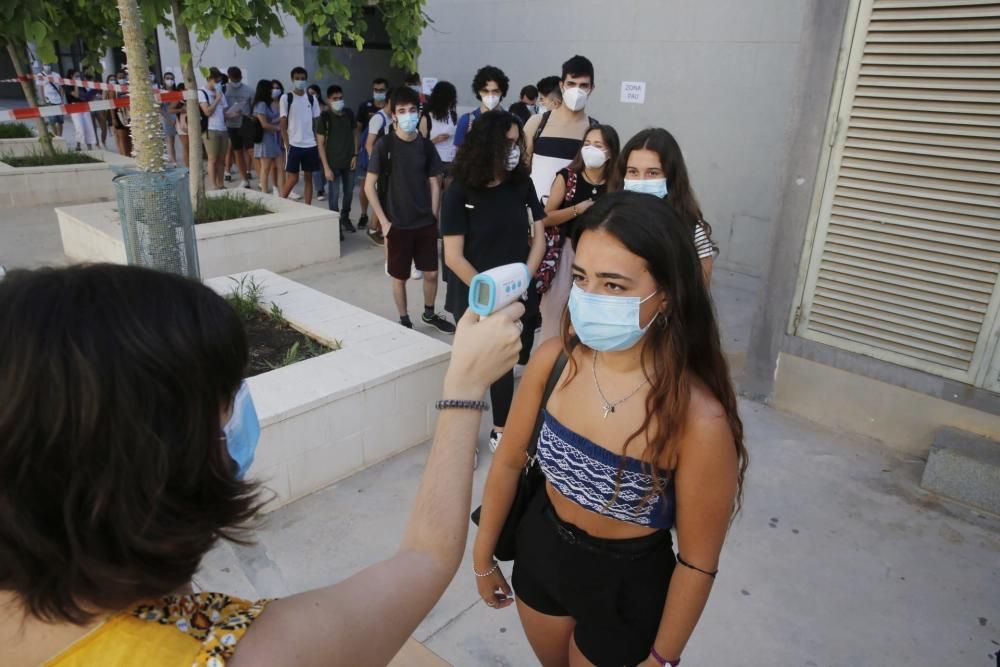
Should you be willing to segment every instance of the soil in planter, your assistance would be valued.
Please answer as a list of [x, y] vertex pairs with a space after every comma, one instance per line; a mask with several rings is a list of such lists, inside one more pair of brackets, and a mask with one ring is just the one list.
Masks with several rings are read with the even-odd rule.
[[296, 330], [289, 325], [261, 311], [259, 316], [244, 320], [248, 340], [250, 355], [246, 376], [251, 377], [300, 361], [327, 353], [333, 350]]
[[0, 161], [17, 168], [97, 163], [102, 163], [103, 161], [85, 153], [57, 151], [51, 155], [38, 153], [21, 156], [0, 156]]
[[223, 196], [206, 198], [202, 204], [195, 212], [195, 224], [199, 224], [269, 214], [274, 212], [258, 201], [247, 199], [243, 194], [227, 194]]

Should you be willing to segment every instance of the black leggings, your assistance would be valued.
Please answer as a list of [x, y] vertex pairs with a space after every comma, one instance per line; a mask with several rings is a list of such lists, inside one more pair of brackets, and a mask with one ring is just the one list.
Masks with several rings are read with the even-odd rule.
[[[514, 390], [514, 378], [513, 369], [491, 385], [490, 392], [494, 425], [503, 428], [506, 424], [512, 402]], [[521, 337], [522, 349], [517, 363], [524, 365], [528, 363], [534, 342], [536, 326], [539, 318], [538, 307], [539, 299], [533, 285], [529, 290], [526, 304], [526, 312], [521, 321], [523, 326]]]

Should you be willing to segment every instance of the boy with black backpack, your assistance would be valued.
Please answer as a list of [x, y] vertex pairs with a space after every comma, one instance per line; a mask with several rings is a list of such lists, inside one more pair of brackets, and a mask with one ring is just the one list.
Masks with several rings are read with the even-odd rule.
[[438, 234], [437, 215], [440, 193], [439, 177], [443, 172], [443, 166], [433, 143], [418, 133], [420, 99], [418, 93], [404, 86], [396, 89], [391, 95], [390, 110], [394, 120], [393, 129], [375, 143], [370, 159], [364, 188], [384, 236], [387, 253], [386, 270], [393, 282], [393, 293], [401, 325], [412, 328], [407, 305], [406, 281], [410, 279], [412, 266], [423, 273], [424, 312], [421, 321], [443, 333], [454, 334], [455, 326], [434, 312], [438, 287]]
[[323, 170], [314, 129], [315, 120], [320, 114], [320, 104], [311, 93], [306, 92], [308, 74], [304, 67], [294, 67], [291, 72], [293, 91], [280, 98], [280, 124], [282, 137], [287, 148], [284, 185], [282, 189], [282, 197], [287, 198], [298, 181], [300, 171], [305, 172], [303, 197], [305, 204], [311, 204], [313, 191], [312, 173]]

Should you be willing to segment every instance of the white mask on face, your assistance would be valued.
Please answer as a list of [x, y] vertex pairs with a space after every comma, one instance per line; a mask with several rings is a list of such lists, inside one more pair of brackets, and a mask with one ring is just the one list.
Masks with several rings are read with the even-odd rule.
[[607, 162], [608, 156], [603, 150], [595, 146], [589, 145], [583, 147], [581, 151], [581, 155], [584, 163], [587, 168], [594, 169], [601, 167]]
[[482, 101], [483, 105], [486, 109], [491, 111], [497, 108], [500, 102], [500, 96], [496, 95], [487, 95], [482, 97]]
[[587, 104], [589, 93], [579, 88], [568, 88], [563, 91], [563, 102], [570, 110], [575, 112], [583, 110]]
[[511, 147], [506, 160], [505, 166], [508, 171], [512, 171], [520, 164], [521, 158], [521, 151], [519, 146], [516, 144]]

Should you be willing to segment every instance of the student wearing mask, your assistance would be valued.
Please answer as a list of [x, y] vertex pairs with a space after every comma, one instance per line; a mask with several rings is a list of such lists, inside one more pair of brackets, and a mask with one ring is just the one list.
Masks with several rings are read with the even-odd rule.
[[580, 150], [587, 129], [599, 123], [584, 112], [589, 99], [595, 88], [593, 65], [589, 59], [576, 55], [563, 64], [560, 85], [562, 104], [556, 109], [531, 118], [526, 124], [525, 129], [531, 161], [532, 176], [539, 198], [543, 200], [548, 196], [556, 173], [567, 166]]
[[246, 333], [231, 305], [201, 282], [139, 267], [103, 264], [11, 272], [0, 281], [0, 458], [0, 545], [0, 666], [140, 665], [144, 667], [387, 665], [444, 593], [460, 565], [466, 545], [474, 456], [484, 393], [514, 363], [520, 346], [516, 321], [523, 309], [518, 303], [481, 321], [472, 314], [461, 323], [442, 387], [426, 389], [442, 397], [435, 435], [398, 549], [339, 582], [328, 576], [324, 586], [275, 600], [246, 600], [221, 592], [185, 592], [207, 553], [221, 541], [250, 541], [258, 511], [268, 499], [256, 480], [248, 479], [261, 431], [249, 385], [243, 380], [249, 355]]
[[[371, 114], [366, 131], [364, 135], [365, 153], [370, 156], [374, 155], [375, 147], [380, 140], [393, 132], [392, 92], [388, 92], [386, 105]], [[385, 241], [381, 224], [369, 225], [367, 232], [368, 239], [375, 245], [384, 247]], [[421, 275], [419, 271], [414, 270], [410, 277], [414, 279], [420, 279]], [[382, 205], [385, 209], [384, 195], [382, 201]]]
[[230, 114], [240, 114], [239, 110], [232, 110], [222, 90], [222, 81], [224, 76], [218, 69], [212, 68], [206, 80], [205, 88], [198, 91], [198, 99], [201, 111], [208, 119], [207, 132], [204, 138], [205, 151], [207, 158], [207, 173], [209, 183], [216, 189], [224, 189], [224, 163], [228, 142], [228, 132], [226, 121]]
[[[189, 124], [185, 101], [175, 102], [175, 107], [177, 122], [176, 126], [181, 145], [181, 164], [188, 168], [189, 152]], [[179, 82], [176, 87], [178, 91], [183, 93], [186, 89], [184, 82]]]
[[[372, 83], [372, 98], [364, 102], [359, 106], [356, 116], [360, 145], [361, 149], [358, 157], [356, 178], [360, 178], [363, 183], [366, 176], [370, 152], [368, 148], [368, 130], [371, 117], [386, 107], [388, 91], [388, 81], [380, 77], [374, 79]], [[358, 228], [362, 229], [368, 226], [368, 209], [369, 203], [363, 187], [359, 194], [360, 216], [358, 220]]]
[[320, 115], [319, 101], [306, 91], [308, 74], [304, 67], [296, 67], [290, 72], [294, 89], [280, 98], [280, 121], [282, 136], [287, 152], [285, 168], [285, 181], [281, 196], [287, 198], [298, 181], [300, 171], [304, 172], [303, 182], [304, 186], [303, 198], [306, 204], [311, 204], [313, 192], [312, 173], [322, 170], [314, 128], [315, 119]]
[[263, 132], [260, 142], [254, 144], [254, 158], [256, 162], [260, 191], [266, 193], [270, 191], [271, 173], [277, 169], [276, 160], [281, 156], [281, 151], [279, 135], [280, 131], [280, 118], [279, 111], [272, 103], [274, 99], [272, 81], [265, 79], [260, 79], [256, 86], [252, 109], [253, 113]]
[[453, 140], [458, 121], [457, 110], [457, 91], [454, 85], [447, 81], [439, 81], [432, 91], [430, 99], [420, 119], [419, 128], [421, 135], [430, 140], [435, 146], [443, 164], [446, 177], [450, 172], [451, 166], [455, 159], [456, 149]]
[[[450, 270], [446, 303], [446, 308], [458, 322], [463, 316], [469, 303], [469, 286], [477, 273], [512, 263], [526, 263], [530, 275], [534, 275], [546, 250], [542, 219], [546, 216], [532, 186], [526, 162], [523, 158], [524, 138], [519, 120], [507, 111], [485, 112], [473, 126], [459, 150], [456, 160], [455, 179], [444, 194], [441, 213], [441, 232], [444, 239], [446, 264]], [[491, 386], [490, 392], [493, 416], [493, 428], [490, 435], [490, 448], [495, 452], [503, 435], [514, 391], [514, 376], [512, 370]], [[530, 354], [534, 333], [534, 328], [525, 325], [522, 335], [522, 352]], [[537, 295], [530, 289], [526, 310], [537, 310]]]
[[[132, 156], [132, 145], [130, 127], [130, 110], [128, 106], [114, 108], [110, 110], [116, 143], [120, 155], [128, 157]], [[124, 70], [119, 70], [114, 78], [118, 85], [128, 85], [128, 78]], [[109, 91], [110, 99], [127, 98], [127, 93]]]
[[422, 80], [418, 72], [410, 72], [404, 79], [404, 85], [408, 87], [419, 95], [420, 107], [419, 111], [422, 115], [427, 99], [423, 91]]
[[283, 83], [278, 80], [272, 80], [271, 107], [274, 113], [279, 119], [279, 127], [278, 140], [280, 152], [275, 161], [275, 167], [272, 171], [273, 191], [276, 194], [280, 194], [284, 186], [284, 181], [285, 171], [284, 167], [287, 154], [287, 147], [284, 143], [280, 128], [280, 100], [285, 94], [285, 89]]
[[613, 176], [620, 149], [619, 137], [614, 128], [608, 125], [600, 125], [587, 131], [580, 151], [568, 167], [559, 171], [554, 180], [545, 208], [547, 215], [545, 222], [548, 250], [540, 272], [536, 277], [537, 290], [542, 294], [540, 310], [542, 318], [541, 343], [558, 336], [572, 285], [572, 268], [575, 255], [572, 244], [567, 241], [574, 236], [577, 219], [607, 192], [609, 182]]
[[[92, 150], [96, 141], [93, 125], [89, 112], [76, 112], [69, 114], [74, 128], [76, 148], [79, 152], [85, 144], [87, 150]], [[78, 104], [88, 101], [87, 89], [75, 84], [64, 85], [66, 104]], [[82, 74], [74, 69], [69, 69], [64, 79], [75, 81], [82, 81]]]
[[700, 205], [695, 195], [681, 150], [675, 138], [664, 128], [651, 128], [641, 131], [626, 143], [618, 160], [611, 188], [649, 194], [665, 200], [680, 212], [693, 237], [705, 280], [709, 285], [714, 259], [717, 249], [711, 238], [711, 227], [704, 219]]
[[480, 102], [480, 106], [471, 112], [464, 114], [459, 118], [454, 139], [454, 146], [461, 146], [463, 140], [475, 121], [484, 113], [494, 110], [502, 109], [501, 103], [509, 89], [509, 80], [502, 70], [496, 67], [489, 65], [479, 69], [476, 74], [472, 83], [472, 89], [476, 97]]
[[[64, 104], [63, 96], [59, 86], [52, 82], [47, 80], [41, 84], [42, 95], [47, 105], [60, 105]], [[45, 117], [45, 122], [53, 136], [57, 137], [61, 137], [63, 132], [64, 116], [60, 114]], [[48, 75], [53, 73], [51, 65], [43, 65], [42, 70], [43, 74]]]
[[[572, 241], [576, 249], [568, 317], [559, 339], [550, 340], [534, 353], [515, 397], [503, 443], [492, 462], [486, 483], [472, 565], [478, 591], [486, 606], [496, 609], [512, 605], [511, 590], [493, 555], [525, 464], [537, 418], [542, 418], [535, 452], [537, 489], [518, 521], [512, 580], [521, 624], [542, 665], [677, 665], [711, 593], [728, 527], [740, 507], [748, 458], [740, 416], [710, 296], [698, 273], [698, 258], [678, 212], [659, 199], [625, 192], [607, 195], [580, 217]], [[678, 552], [673, 551], [671, 529], [676, 529]]]
[[561, 77], [553, 75], [542, 79], [536, 84], [539, 93], [537, 114], [543, 114], [548, 111], [554, 111], [562, 105], [562, 97], [560, 88], [561, 82]]
[[[183, 108], [183, 102], [178, 103], [172, 102], [161, 103], [161, 119], [168, 156], [170, 166], [174, 168], [177, 164], [176, 144], [178, 115], [177, 105], [180, 104]], [[176, 82], [173, 73], [168, 72], [163, 75], [163, 80], [162, 89], [166, 91], [172, 92], [176, 90]]]
[[[352, 110], [346, 107], [342, 88], [338, 85], [332, 85], [327, 88], [328, 109], [321, 114], [317, 124], [317, 137], [324, 175], [327, 183], [329, 198], [328, 203], [330, 211], [339, 212], [342, 241], [344, 230], [354, 233], [356, 229], [349, 219], [354, 188], [354, 176], [359, 148], [359, 135]], [[343, 192], [342, 200], [338, 190]]]
[[241, 179], [237, 187], [242, 188], [249, 188], [250, 171], [250, 158], [248, 150], [252, 149], [252, 145], [247, 145], [241, 132], [242, 125], [251, 112], [254, 90], [242, 82], [242, 70], [238, 67], [232, 66], [227, 69], [228, 81], [224, 89], [226, 99], [232, 111], [226, 114], [226, 126], [231, 157], [227, 157], [226, 168], [226, 180], [229, 180], [229, 168], [234, 162], [239, 171]]
[[387, 254], [387, 272], [392, 279], [393, 295], [401, 325], [412, 328], [408, 310], [406, 284], [411, 275], [411, 265], [423, 273], [424, 310], [421, 319], [423, 323], [445, 333], [454, 333], [454, 326], [435, 312], [439, 267], [437, 212], [439, 208], [441, 161], [432, 143], [419, 134], [419, 96], [409, 88], [401, 87], [393, 91], [390, 102], [390, 110], [394, 116], [394, 129], [375, 145], [369, 164], [365, 185], [368, 198], [382, 228]]
[[536, 86], [528, 85], [521, 89], [519, 101], [511, 105], [509, 109], [511, 113], [518, 117], [523, 127], [530, 117], [538, 113], [538, 109], [537, 105], [539, 92]]
[[[104, 149], [108, 149], [107, 140], [109, 133], [109, 127], [111, 122], [109, 110], [93, 111], [94, 119], [98, 127], [100, 139], [100, 144]], [[92, 95], [92, 99], [99, 100], [104, 100], [109, 99], [109, 92], [105, 90], [95, 90]], [[106, 83], [111, 84], [115, 79], [114, 75], [108, 75], [106, 78]]]
[[[313, 179], [314, 191], [318, 200], [322, 201], [326, 199], [326, 182], [324, 174], [322, 170], [313, 173]], [[316, 84], [311, 84], [307, 89], [307, 93], [313, 96], [314, 99], [318, 101], [321, 114], [327, 110], [328, 106], [322, 93], [320, 87]], [[322, 157], [322, 149], [320, 148], [319, 152]]]

